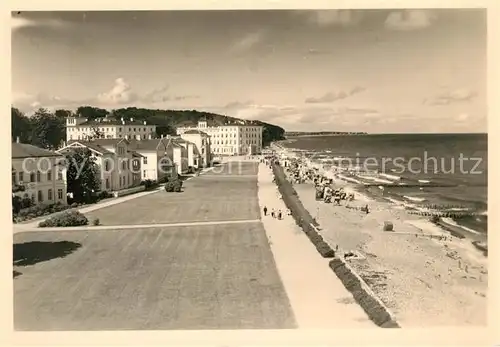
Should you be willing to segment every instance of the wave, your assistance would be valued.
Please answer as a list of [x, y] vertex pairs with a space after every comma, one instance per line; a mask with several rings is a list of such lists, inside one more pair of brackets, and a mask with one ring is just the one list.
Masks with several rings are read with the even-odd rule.
[[372, 176], [357, 175], [357, 177], [362, 179], [369, 180], [374, 182], [388, 184], [392, 184], [393, 182], [391, 181], [382, 179]]
[[380, 173], [379, 175], [386, 178], [393, 180], [401, 180], [401, 176], [398, 176], [384, 173]]
[[404, 195], [406, 196], [402, 196], [405, 198], [411, 201], [418, 202], [422, 202], [426, 200], [425, 198], [414, 197], [408, 196]]

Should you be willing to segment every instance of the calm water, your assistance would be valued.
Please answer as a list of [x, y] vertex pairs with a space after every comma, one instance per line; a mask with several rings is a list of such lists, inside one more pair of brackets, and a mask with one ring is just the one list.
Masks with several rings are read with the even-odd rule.
[[[435, 204], [442, 205], [456, 205], [477, 212], [485, 212], [487, 208], [487, 134], [386, 134], [380, 135], [301, 137], [282, 143], [286, 147], [302, 150], [305, 155], [326, 164], [354, 168], [361, 170], [355, 177], [362, 182], [376, 183], [435, 184], [451, 184], [455, 187], [392, 187], [384, 189], [383, 195], [398, 200], [404, 200], [423, 205]], [[459, 220], [461, 224], [482, 232], [486, 232], [487, 215]], [[381, 190], [372, 186], [369, 190], [372, 194], [382, 194]]]

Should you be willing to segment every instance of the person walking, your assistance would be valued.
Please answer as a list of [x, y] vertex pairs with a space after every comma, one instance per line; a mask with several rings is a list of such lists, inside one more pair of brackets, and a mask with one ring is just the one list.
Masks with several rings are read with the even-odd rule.
[[267, 212], [268, 210], [266, 206], [265, 205], [263, 209], [264, 215], [265, 216], [267, 216]]
[[280, 209], [278, 212], [278, 219], [281, 220], [282, 218], [282, 212]]
[[274, 207], [271, 212], [271, 215], [274, 219], [275, 217], [275, 212]]

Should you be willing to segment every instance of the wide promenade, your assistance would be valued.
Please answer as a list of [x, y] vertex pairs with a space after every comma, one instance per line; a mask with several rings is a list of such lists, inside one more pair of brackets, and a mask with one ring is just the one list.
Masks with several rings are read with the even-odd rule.
[[[257, 162], [243, 162], [237, 170], [235, 163], [229, 163], [185, 182], [185, 190], [181, 193], [156, 192], [87, 213], [88, 219], [99, 218], [103, 226], [117, 226], [111, 229], [87, 227], [77, 230], [46, 231], [42, 229], [14, 234], [14, 268], [16, 275], [14, 282], [14, 321], [16, 330], [104, 330], [157, 329], [269, 329], [292, 328], [296, 326], [294, 316], [278, 273], [260, 218], [257, 199]], [[174, 226], [182, 221], [183, 226]]]

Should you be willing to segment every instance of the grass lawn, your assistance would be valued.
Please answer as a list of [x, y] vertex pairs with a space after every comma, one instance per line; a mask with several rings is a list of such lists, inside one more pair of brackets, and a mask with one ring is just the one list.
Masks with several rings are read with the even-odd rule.
[[295, 322], [291, 308], [280, 279], [261, 223], [251, 223], [239, 225], [216, 225], [159, 229], [155, 228], [106, 231], [42, 232], [14, 234], [14, 269], [17, 273], [14, 282], [14, 324], [16, 330], [85, 330], [204, 329], [266, 329], [295, 328]]
[[163, 191], [93, 211], [85, 214], [91, 220], [98, 217], [102, 225], [127, 225], [194, 222], [232, 220], [247, 220], [260, 218], [257, 193], [257, 179], [245, 177], [207, 177], [203, 175], [184, 182], [184, 191], [180, 193], [168, 193]]
[[235, 162], [230, 162], [217, 166], [203, 174], [206, 175], [236, 175], [234, 176], [243, 175], [257, 175], [258, 171], [258, 163], [253, 162], [233, 161]]

